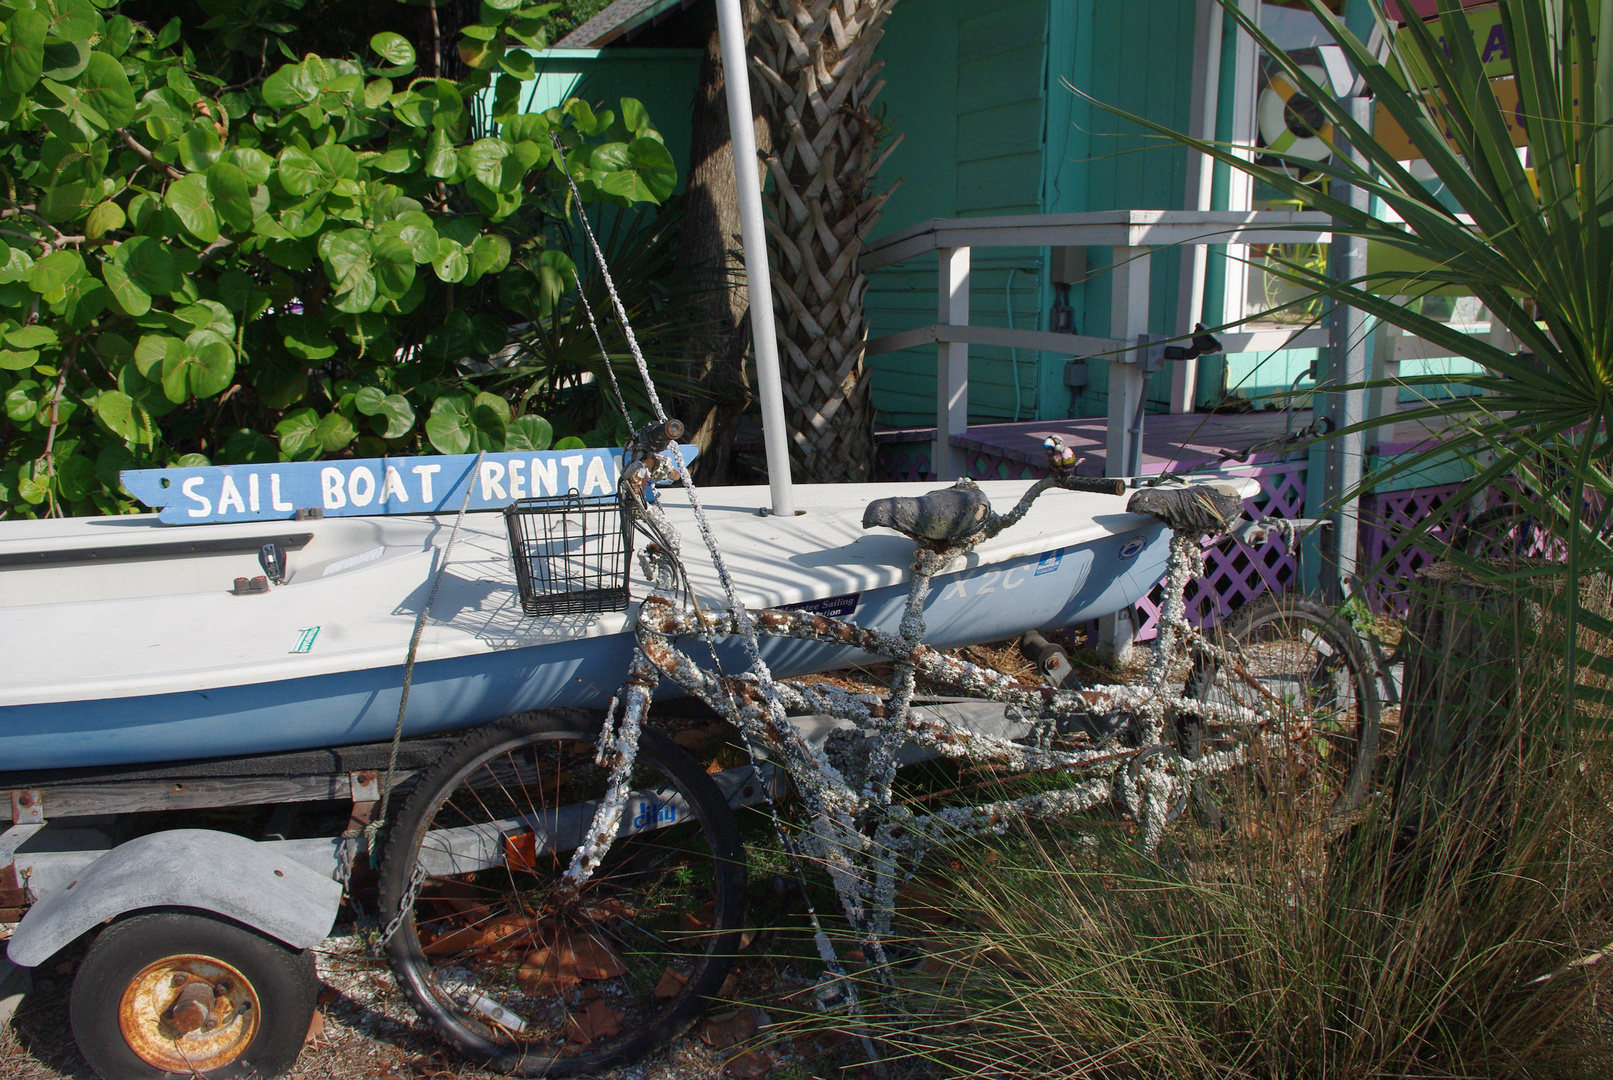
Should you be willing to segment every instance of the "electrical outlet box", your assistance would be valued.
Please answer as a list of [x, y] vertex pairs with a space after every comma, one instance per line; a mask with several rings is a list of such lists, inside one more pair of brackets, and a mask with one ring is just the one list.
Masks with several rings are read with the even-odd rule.
[[1078, 389], [1086, 387], [1089, 382], [1089, 374], [1086, 360], [1077, 358], [1067, 361], [1064, 368], [1063, 385], [1072, 389]]
[[1056, 284], [1072, 285], [1084, 281], [1087, 275], [1087, 249], [1083, 247], [1064, 246], [1051, 248], [1050, 280]]

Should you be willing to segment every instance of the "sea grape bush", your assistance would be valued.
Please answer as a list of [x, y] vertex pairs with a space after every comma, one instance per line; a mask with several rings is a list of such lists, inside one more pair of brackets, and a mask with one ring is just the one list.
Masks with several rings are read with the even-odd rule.
[[535, 77], [530, 49], [542, 48], [548, 6], [486, 0], [478, 23], [463, 28], [458, 55], [470, 74], [458, 81], [421, 75], [414, 46], [399, 33], [378, 32], [361, 58], [262, 56], [255, 74], [233, 85], [201, 68], [177, 20], [155, 30], [118, 13], [115, 0], [0, 0], [0, 516], [128, 512], [133, 506], [116, 475], [128, 467], [311, 459], [328, 455], [545, 449], [556, 436], [547, 419], [475, 387], [474, 374], [505, 346], [510, 324], [548, 320], [576, 281], [570, 258], [544, 246], [544, 227], [573, 208], [561, 169], [571, 172], [584, 201], [627, 205], [665, 200], [677, 179], [671, 158], [640, 103], [624, 98], [619, 112], [596, 111], [579, 99], [541, 114], [520, 114], [521, 88]]

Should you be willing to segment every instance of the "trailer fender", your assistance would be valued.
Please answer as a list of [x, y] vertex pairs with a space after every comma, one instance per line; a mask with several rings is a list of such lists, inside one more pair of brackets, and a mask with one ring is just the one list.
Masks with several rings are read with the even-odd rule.
[[74, 883], [49, 895], [29, 909], [12, 936], [6, 954], [19, 967], [36, 967], [88, 930], [122, 914], [151, 908], [184, 907], [214, 912], [252, 928], [295, 949], [310, 948], [324, 939], [333, 925], [343, 890], [340, 884], [256, 842], [237, 835], [210, 830], [180, 829], [145, 835], [112, 849], [85, 868]]

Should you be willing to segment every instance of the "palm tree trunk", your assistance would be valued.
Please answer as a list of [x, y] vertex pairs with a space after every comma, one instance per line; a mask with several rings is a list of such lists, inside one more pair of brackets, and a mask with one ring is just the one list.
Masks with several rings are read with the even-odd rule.
[[[707, 43], [693, 109], [689, 176], [678, 261], [680, 277], [686, 281], [717, 278], [716, 287], [699, 292], [708, 331], [692, 344], [688, 373], [708, 394], [678, 403], [678, 413], [695, 445], [701, 448], [696, 474], [703, 483], [730, 483], [737, 477], [734, 448], [741, 418], [754, 400], [745, 364], [750, 335], [743, 265], [737, 254], [740, 225], [734, 164], [719, 37], [713, 24]], [[768, 125], [761, 116], [759, 101], [752, 121], [759, 150], [765, 154], [771, 150]], [[755, 0], [743, 0], [742, 11], [746, 26], [753, 35], [761, 17]]]
[[810, 482], [856, 482], [870, 479], [874, 465], [873, 409], [864, 350], [866, 330], [863, 302], [868, 283], [857, 262], [892, 188], [876, 194], [869, 191], [876, 173], [897, 142], [868, 110], [884, 85], [872, 55], [895, 0], [759, 0], [765, 14], [760, 56], [755, 60], [775, 152], [767, 162], [775, 187], [765, 194], [786, 411], [790, 427], [792, 469], [798, 478]]

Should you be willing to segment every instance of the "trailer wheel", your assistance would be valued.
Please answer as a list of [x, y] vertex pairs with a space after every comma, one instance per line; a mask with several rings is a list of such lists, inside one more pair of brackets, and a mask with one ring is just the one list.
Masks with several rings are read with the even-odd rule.
[[201, 911], [163, 910], [122, 919], [101, 932], [80, 965], [71, 993], [70, 1012], [75, 1039], [85, 1058], [105, 1080], [154, 1080], [174, 1074], [212, 1078], [273, 1077], [291, 1065], [303, 1044], [317, 996], [318, 980], [311, 951], [292, 949], [253, 931]]

